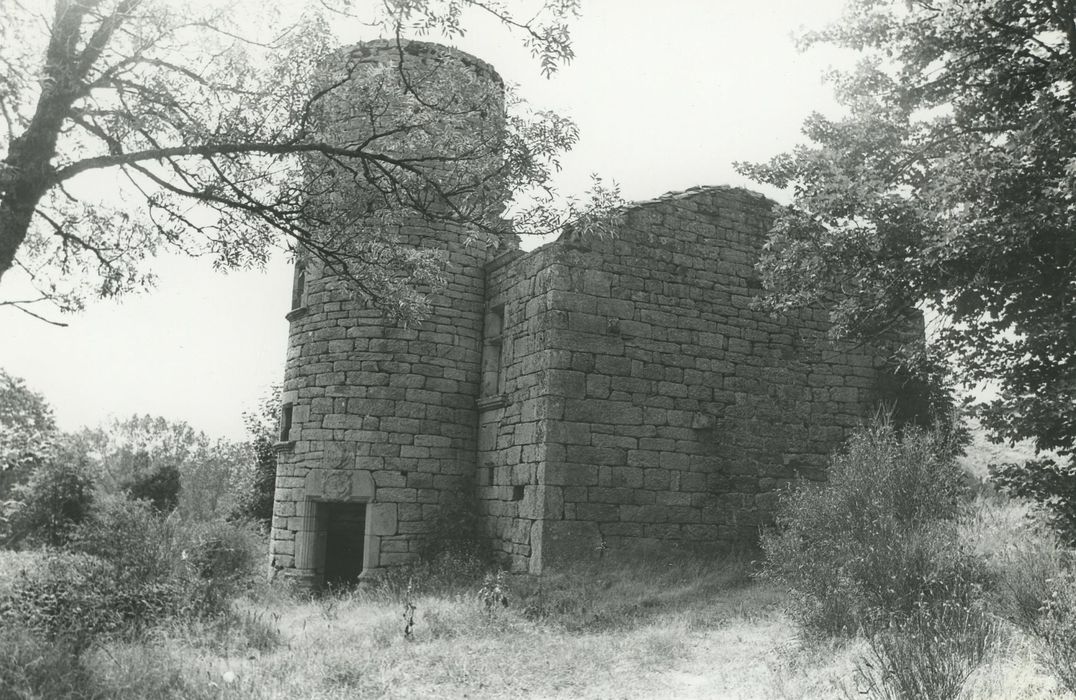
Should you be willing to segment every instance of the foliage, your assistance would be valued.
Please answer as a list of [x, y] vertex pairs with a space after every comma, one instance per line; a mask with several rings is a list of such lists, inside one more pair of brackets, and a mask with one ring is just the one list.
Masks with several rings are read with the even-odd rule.
[[990, 479], [1004, 491], [1014, 496], [1027, 499], [1039, 505], [1055, 531], [1071, 545], [1076, 545], [1076, 461], [1070, 460], [1059, 464], [1055, 459], [1036, 459], [1021, 463], [990, 464]]
[[183, 602], [185, 615], [196, 617], [214, 616], [225, 610], [232, 598], [252, 585], [258, 576], [258, 565], [264, 561], [265, 544], [248, 523], [216, 521], [184, 525], [183, 548], [179, 554], [189, 583]]
[[247, 468], [236, 475], [234, 512], [238, 517], [250, 519], [268, 527], [272, 518], [274, 503], [277, 459], [274, 447], [278, 437], [280, 406], [280, 385], [273, 385], [261, 399], [255, 410], [244, 412], [243, 419], [248, 436], [247, 450], [251, 457], [245, 464]]
[[87, 518], [94, 499], [93, 481], [90, 468], [85, 458], [65, 442], [48, 460], [38, 466], [26, 484], [16, 487], [14, 496], [19, 505], [11, 516], [8, 544], [15, 544], [25, 540], [27, 544], [39, 544], [55, 547], [66, 545], [74, 530]]
[[487, 573], [482, 586], [478, 592], [478, 596], [488, 616], [492, 617], [496, 612], [498, 608], [505, 608], [509, 606], [510, 597], [510, 591], [504, 570], [499, 570], [495, 573]]
[[229, 486], [252, 459], [245, 447], [221, 440], [213, 441], [203, 432], [197, 431], [185, 422], [146, 415], [135, 415], [125, 419], [113, 419], [98, 427], [84, 429], [71, 437], [71, 442], [92, 466], [99, 489], [106, 494], [127, 494], [131, 497], [149, 499], [158, 510], [168, 512], [176, 507], [186, 519], [211, 520], [231, 512], [233, 495]]
[[1042, 651], [1040, 657], [1044, 664], [1070, 692], [1076, 693], [1076, 574], [1070, 571], [1054, 581], [1055, 588], [1051, 595], [1044, 603], [1039, 621], [1032, 629], [1033, 634], [1042, 642]]
[[1037, 448], [1071, 455], [1076, 445], [1076, 315], [1072, 311], [1076, 210], [1076, 6], [1070, 2], [1021, 2], [1013, 0], [852, 0], [840, 24], [805, 38], [805, 45], [830, 44], [862, 53], [856, 71], [833, 76], [837, 98], [845, 110], [839, 119], [813, 114], [803, 126], [810, 143], [761, 165], [740, 164], [741, 171], [762, 182], [793, 191], [792, 205], [778, 212], [761, 264], [769, 306], [780, 310], [818, 303], [828, 304], [837, 333], [868, 335], [892, 325], [917, 304], [940, 322], [935, 337], [940, 354], [953, 360], [962, 381], [971, 387], [989, 381], [1000, 390], [978, 409], [984, 424], [998, 439], [1034, 438]]
[[1004, 615], [1021, 628], [1030, 629], [1039, 623], [1045, 603], [1051, 598], [1057, 585], [1076, 562], [1073, 552], [1062, 546], [1052, 532], [1043, 530], [1041, 526], [1024, 525], [1016, 532], [1019, 539], [1011, 543], [993, 559], [1002, 596], [999, 607]]
[[763, 533], [762, 545], [766, 558], [764, 574], [789, 586], [797, 619], [806, 630], [827, 635], [849, 635], [861, 629], [873, 632], [895, 615], [907, 617], [926, 606], [950, 602], [968, 606], [978, 597], [986, 577], [982, 564], [961, 544], [955, 523], [961, 490], [961, 473], [956, 464], [949, 433], [906, 428], [899, 436], [891, 423], [878, 419], [853, 435], [844, 451], [834, 457], [828, 470], [828, 484], [804, 485], [784, 495], [778, 509], [775, 528]]
[[15, 377], [0, 369], [0, 501], [7, 497], [9, 487], [22, 480], [51, 456], [56, 438], [56, 427], [51, 408], [42, 396], [30, 390], [22, 379]]
[[948, 442], [954, 450], [960, 451], [970, 443], [971, 434], [960, 418], [960, 412], [955, 400], [955, 389], [952, 369], [922, 342], [898, 348], [879, 372], [876, 389], [882, 400], [879, 410], [887, 411], [890, 419], [897, 428], [910, 425], [949, 433]]
[[981, 606], [944, 603], [937, 606], [924, 606], [905, 618], [895, 618], [890, 626], [871, 636], [869, 655], [857, 665], [858, 679], [866, 685], [861, 694], [885, 700], [953, 700], [959, 696], [972, 673], [984, 663], [999, 639], [999, 625]]
[[70, 535], [66, 550], [45, 554], [42, 565], [20, 574], [1, 607], [5, 624], [18, 625], [48, 639], [61, 640], [82, 649], [103, 638], [133, 638], [166, 619], [213, 619], [226, 613], [231, 599], [252, 582], [254, 564], [262, 549], [260, 541], [241, 525], [226, 523], [184, 523], [174, 514], [164, 517], [144, 501], [130, 501], [113, 495], [97, 502], [90, 516]]
[[173, 465], [164, 465], [152, 471], [139, 473], [130, 480], [122, 483], [121, 487], [132, 499], [148, 501], [157, 510], [165, 513], [170, 512], [176, 508], [179, 502], [180, 488], [180, 476], [179, 469]]
[[51, 641], [70, 644], [77, 650], [84, 649], [100, 637], [136, 628], [141, 630], [147, 620], [167, 605], [167, 592], [144, 584], [135, 584], [133, 578], [127, 578], [126, 585], [110, 562], [94, 557], [58, 553], [46, 555], [42, 565], [32, 570], [21, 572], [3, 606], [3, 619], [5, 626], [17, 626], [31, 631]]
[[379, 573], [372, 586], [362, 586], [379, 598], [397, 601], [403, 600], [410, 586], [412, 593], [420, 595], [433, 595], [459, 592], [477, 585], [488, 571], [489, 561], [485, 558], [478, 558], [466, 553], [447, 551], [431, 558], [421, 558], [403, 565], [389, 568]]
[[[392, 0], [367, 6], [342, 0], [303, 4], [300, 17], [288, 4], [181, 3], [176, 0], [55, 1], [52, 17], [46, 22], [21, 0], [0, 3], [0, 113], [8, 125], [0, 138], [0, 277], [17, 268], [38, 291], [38, 297], [5, 302], [33, 314], [31, 304], [50, 301], [65, 310], [80, 308], [88, 295], [110, 297], [153, 283], [145, 263], [161, 250], [211, 257], [218, 268], [261, 266], [275, 248], [301, 249], [346, 279], [355, 293], [404, 318], [423, 309], [427, 300], [413, 285], [440, 281], [441, 262], [426, 252], [405, 244], [394, 230], [411, 216], [467, 226], [494, 237], [512, 232], [502, 214], [505, 192], [530, 192], [537, 205], [518, 216], [521, 227], [583, 219], [590, 209], [568, 205], [562, 216], [548, 216], [553, 173], [578, 136], [573, 123], [546, 112], [529, 112], [515, 103], [512, 114], [504, 115], [498, 88], [488, 90], [475, 81], [446, 90], [442, 72], [398, 65], [372, 69], [366, 87], [349, 86], [348, 75], [361, 66], [341, 60], [333, 73], [325, 60], [333, 52], [334, 30], [360, 26], [396, 39], [400, 58], [408, 54], [403, 34], [462, 36], [465, 10], [493, 16], [532, 50], [547, 75], [572, 57], [569, 23], [577, 15], [579, 0], [538, 0], [511, 9], [508, 3], [471, 0]], [[325, 104], [343, 91], [367, 120], [354, 119], [347, 140], [331, 137]], [[125, 204], [97, 200], [83, 183], [112, 175]], [[363, 196], [335, 196], [345, 183]], [[415, 149], [400, 149], [404, 133]], [[504, 135], [489, 130], [493, 123], [506, 127]]]
[[172, 592], [166, 606], [157, 616], [182, 613], [190, 617], [212, 616], [220, 612], [230, 597], [251, 583], [256, 561], [260, 559], [262, 544], [243, 523], [183, 521], [176, 513], [163, 517], [145, 502], [112, 497], [103, 499], [88, 522], [77, 532], [70, 545], [70, 550], [98, 557], [109, 562], [140, 586], [167, 588]]
[[86, 690], [90, 683], [89, 673], [79, 658], [79, 650], [67, 643], [45, 639], [22, 627], [7, 625], [0, 627], [0, 697], [22, 700], [45, 698], [52, 700], [81, 700], [86, 697]]

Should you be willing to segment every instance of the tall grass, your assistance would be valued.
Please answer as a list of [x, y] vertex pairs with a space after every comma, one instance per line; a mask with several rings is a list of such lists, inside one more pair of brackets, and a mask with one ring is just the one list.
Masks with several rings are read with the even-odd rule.
[[889, 628], [875, 632], [869, 639], [869, 652], [857, 666], [859, 679], [863, 684], [861, 692], [873, 698], [884, 700], [918, 699], [927, 700], [953, 700], [961, 694], [969, 678], [989, 657], [998, 644], [1000, 633], [998, 621], [981, 605], [967, 606], [957, 603], [944, 603], [925, 607], [909, 616], [893, 618]]

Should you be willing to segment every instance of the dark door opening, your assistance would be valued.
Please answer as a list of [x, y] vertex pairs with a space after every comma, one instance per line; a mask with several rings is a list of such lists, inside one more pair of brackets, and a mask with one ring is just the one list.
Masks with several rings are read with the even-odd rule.
[[319, 505], [324, 525], [325, 544], [324, 555], [324, 582], [327, 587], [341, 587], [356, 584], [363, 569], [366, 510], [366, 503], [323, 502]]

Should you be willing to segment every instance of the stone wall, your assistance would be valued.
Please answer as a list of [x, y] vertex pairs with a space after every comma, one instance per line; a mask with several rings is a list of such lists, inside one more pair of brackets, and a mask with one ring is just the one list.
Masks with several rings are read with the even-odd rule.
[[548, 333], [554, 322], [554, 271], [548, 264], [550, 248], [528, 254], [513, 252], [503, 256], [489, 266], [487, 274], [487, 317], [501, 317], [500, 345], [485, 343], [485, 352], [495, 358], [493, 364], [502, 375], [496, 391], [487, 386], [478, 400], [480, 409], [477, 478], [479, 505], [496, 554], [509, 563], [514, 570], [527, 570], [540, 559], [541, 526], [545, 515], [545, 465], [555, 453], [551, 455], [546, 437], [546, 422], [556, 415], [556, 400], [549, 393], [548, 370], [552, 358], [548, 348]]
[[[422, 322], [407, 328], [373, 308], [345, 283], [341, 269], [329, 269], [307, 256], [298, 262], [282, 400], [284, 407], [271, 544], [272, 565], [314, 586], [320, 584], [330, 543], [324, 520], [328, 503], [365, 503], [363, 569], [367, 572], [413, 559], [432, 534], [444, 509], [472, 497], [478, 429], [475, 399], [480, 385], [485, 305], [485, 265], [492, 253], [475, 232], [461, 225], [402, 215], [380, 183], [350, 176], [347, 168], [315, 155], [306, 165], [314, 193], [307, 204], [313, 213], [324, 212], [326, 230], [317, 232], [316, 244], [338, 246], [377, 258], [382, 243], [395, 252], [408, 247], [438, 254], [445, 281], [430, 298], [429, 312]], [[445, 211], [442, 193], [477, 181], [495, 202], [481, 210], [491, 217], [501, 210], [496, 185], [503, 132], [502, 84], [489, 66], [458, 51], [419, 42], [376, 42], [340, 51], [324, 65], [326, 93], [317, 103], [316, 121], [328, 142], [368, 142], [367, 151], [379, 150], [397, 159], [416, 158], [421, 169], [430, 152], [452, 158], [457, 148], [466, 167], [430, 166], [423, 176], [403, 181], [416, 197], [428, 197], [432, 219]], [[409, 88], [452, 97], [454, 110], [430, 110]], [[400, 138], [402, 122], [429, 129], [412, 138]]]
[[[772, 202], [742, 189], [706, 188], [630, 207], [618, 234], [605, 240], [559, 241], [494, 269], [489, 283], [491, 304], [505, 307], [505, 337], [526, 347], [507, 356], [507, 405], [483, 416], [480, 464], [492, 465], [493, 482], [483, 491], [493, 532], [515, 567], [536, 570], [559, 559], [587, 556], [598, 550], [674, 542], [709, 544], [754, 541], [760, 525], [771, 518], [778, 490], [798, 475], [819, 480], [829, 454], [878, 401], [876, 386], [886, 353], [872, 347], [837, 347], [827, 340], [825, 312], [807, 311], [794, 318], [775, 319], [751, 307], [760, 287], [754, 267], [769, 225]], [[524, 484], [520, 504], [506, 502], [509, 485]], [[542, 556], [527, 558], [526, 544]]]
[[[449, 285], [432, 299], [432, 316], [414, 328], [402, 328], [357, 302], [338, 280], [308, 271], [306, 304], [293, 315], [282, 400], [293, 407], [290, 432], [279, 456], [272, 548], [275, 566], [313, 572], [317, 557], [314, 538], [316, 502], [357, 500], [368, 503], [367, 568], [397, 564], [412, 558], [446, 500], [460, 495], [473, 472], [476, 435], [475, 397], [479, 380], [484, 299], [482, 292], [483, 249], [464, 247], [465, 233], [453, 234], [461, 249], [450, 253], [448, 264]], [[453, 239], [452, 232], [442, 230], [428, 232], [442, 242]]]

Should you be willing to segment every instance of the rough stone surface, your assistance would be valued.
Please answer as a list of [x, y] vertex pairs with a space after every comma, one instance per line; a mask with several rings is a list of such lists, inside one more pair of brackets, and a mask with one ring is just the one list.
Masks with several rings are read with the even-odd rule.
[[[318, 502], [366, 502], [366, 570], [412, 560], [430, 535], [440, 509], [466, 494], [476, 499], [489, 544], [497, 557], [515, 571], [531, 571], [601, 552], [670, 545], [733, 544], [752, 539], [773, 514], [777, 491], [798, 476], [822, 480], [827, 456], [880, 400], [889, 349], [884, 345], [850, 347], [828, 341], [826, 312], [812, 309], [786, 318], [769, 317], [751, 306], [761, 287], [754, 267], [771, 220], [772, 201], [740, 188], [699, 188], [626, 207], [616, 235], [593, 241], [569, 236], [526, 254], [515, 250], [499, 255], [468, 240], [467, 232], [414, 220], [403, 234], [409, 243], [444, 250], [449, 283], [434, 297], [431, 317], [416, 327], [400, 329], [354, 300], [336, 279], [307, 268], [303, 313], [292, 312], [283, 401], [291, 405], [291, 429], [280, 454], [271, 546], [272, 565], [315, 585], [325, 556], [318, 543]], [[914, 324], [903, 332], [921, 334], [923, 326]]]

